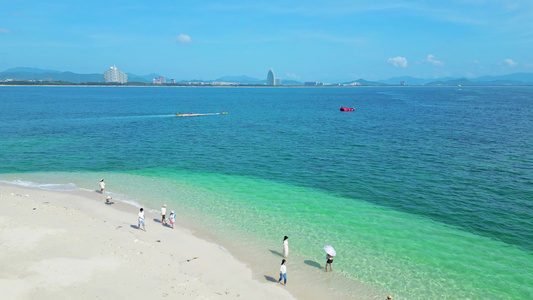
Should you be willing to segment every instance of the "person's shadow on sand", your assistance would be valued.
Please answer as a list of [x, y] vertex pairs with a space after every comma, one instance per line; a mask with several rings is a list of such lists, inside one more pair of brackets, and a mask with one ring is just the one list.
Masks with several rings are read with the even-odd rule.
[[268, 281], [277, 283], [279, 281], [273, 277], [266, 275], [264, 275], [265, 279]]
[[316, 267], [322, 270], [323, 268], [323, 266], [317, 262], [309, 260], [304, 260], [304, 263], [310, 266], [315, 267]]
[[[153, 221], [157, 223], [161, 223], [160, 224], [162, 223], [160, 219], [154, 218]], [[170, 228], [171, 228], [170, 224], [166, 223], [168, 224], [163, 224], [163, 226]]]
[[275, 255], [282, 257], [284, 257], [283, 254], [277, 251], [273, 250], [268, 250]]

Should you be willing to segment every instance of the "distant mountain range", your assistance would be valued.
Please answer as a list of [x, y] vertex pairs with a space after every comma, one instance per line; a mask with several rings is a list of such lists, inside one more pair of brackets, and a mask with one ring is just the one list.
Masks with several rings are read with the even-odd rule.
[[[48, 70], [33, 68], [20, 67], [18, 68], [13, 68], [0, 72], [0, 80], [12, 79], [14, 80], [57, 81], [62, 81], [74, 83], [87, 83], [92, 82], [96, 83], [100, 82], [104, 82], [103, 74], [81, 74], [70, 72], [64, 72], [52, 70]], [[130, 82], [152, 83], [152, 78], [161, 76], [156, 74], [151, 74], [143, 76], [139, 76], [134, 74], [127, 74], [129, 83]]]
[[[395, 77], [385, 80], [373, 81], [369, 81], [362, 79], [341, 83], [344, 84], [352, 84], [356, 82], [364, 86], [398, 86], [404, 81], [406, 85], [417, 86], [421, 85], [428, 86], [455, 86], [460, 85], [464, 86], [481, 85], [533, 85], [533, 73], [515, 73], [499, 76], [486, 76], [468, 79], [464, 78], [455, 78], [449, 77], [433, 79], [425, 79], [406, 76], [400, 77]], [[61, 81], [75, 83], [104, 83], [103, 74], [82, 74], [34, 68], [18, 67], [20, 68], [13, 68], [0, 72], [0, 81], [4, 81], [10, 79], [24, 81], [30, 80], [41, 81]], [[225, 76], [212, 80], [181, 80], [180, 83], [191, 82], [201, 82], [205, 83], [222, 82], [226, 82], [244, 84], [265, 84], [266, 80], [243, 75], [241, 76]], [[153, 78], [163, 77], [158, 74], [137, 75], [128, 72], [128, 82], [148, 83], [152, 83]], [[291, 80], [282, 80], [282, 85], [303, 85], [302, 82]]]
[[424, 79], [405, 76], [403, 77], [396, 77], [385, 80], [381, 80], [376, 83], [391, 85], [400, 85], [400, 82], [404, 82], [408, 85], [446, 86], [455, 86], [460, 84], [464, 86], [473, 85], [533, 85], [533, 73], [514, 73], [510, 74], [497, 76], [486, 76], [475, 78], [465, 79], [467, 78], [455, 78], [449, 77], [434, 79]]

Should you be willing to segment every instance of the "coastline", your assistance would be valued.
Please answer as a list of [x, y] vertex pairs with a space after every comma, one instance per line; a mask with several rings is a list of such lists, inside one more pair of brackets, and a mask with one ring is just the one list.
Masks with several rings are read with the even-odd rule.
[[[274, 283], [264, 283], [252, 278], [252, 272], [247, 266], [233, 257], [223, 247], [196, 237], [190, 232], [179, 227], [173, 230], [158, 223], [160, 215], [147, 210], [146, 214], [147, 232], [137, 229], [137, 207], [116, 201], [114, 205], [105, 205], [99, 199], [103, 197], [96, 192], [88, 197], [83, 197], [74, 192], [57, 192], [0, 183], [0, 198], [4, 206], [0, 217], [0, 239], [4, 245], [0, 260], [3, 266], [0, 277], [0, 291], [10, 299], [44, 299], [65, 298], [75, 294], [78, 299], [152, 298], [179, 297], [187, 299], [210, 299], [229, 298], [252, 299], [295, 299], [286, 288]], [[272, 266], [272, 277], [276, 276], [276, 266]]]
[[[235, 239], [224, 238], [196, 223], [199, 216], [183, 214], [177, 209], [178, 217], [175, 230], [161, 225], [158, 208], [147, 206], [141, 200], [124, 202], [113, 198], [114, 205], [104, 205], [107, 192], [103, 195], [97, 191], [77, 188], [70, 190], [51, 190], [5, 182], [0, 182], [0, 201], [5, 204], [0, 219], [4, 226], [0, 230], [0, 241], [8, 247], [0, 257], [0, 261], [10, 273], [0, 273], [0, 291], [9, 291], [10, 299], [33, 299], [35, 295], [44, 296], [44, 300], [66, 296], [72, 292], [81, 293], [81, 298], [92, 299], [103, 295], [112, 299], [125, 296], [160, 298], [178, 296], [187, 299], [217, 299], [221, 297], [247, 299], [321, 299], [331, 297], [338, 299], [382, 299], [383, 292], [364, 284], [346, 278], [335, 272], [325, 273], [322, 263], [302, 258], [292, 253], [288, 260], [288, 281], [285, 287], [278, 284], [279, 266], [282, 257], [281, 248], [240, 232]], [[140, 207], [145, 207], [146, 232], [137, 229], [137, 215]], [[38, 268], [44, 265], [52, 271], [39, 273]], [[167, 217], [174, 208], [167, 207]], [[79, 264], [87, 271], [79, 270]], [[67, 283], [62, 283], [66, 278], [70, 278]], [[77, 275], [78, 270], [84, 274]]]

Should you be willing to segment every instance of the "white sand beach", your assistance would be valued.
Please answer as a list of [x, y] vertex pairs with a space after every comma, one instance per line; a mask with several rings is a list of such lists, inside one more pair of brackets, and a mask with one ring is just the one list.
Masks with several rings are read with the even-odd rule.
[[[76, 193], [48, 191], [0, 183], [0, 201], [2, 205], [0, 212], [0, 243], [2, 247], [0, 254], [0, 292], [2, 299], [152, 299], [168, 298], [177, 299], [295, 299], [286, 287], [270, 281], [263, 282], [253, 279], [252, 272], [246, 265], [234, 258], [224, 248], [196, 237], [191, 232], [179, 228], [171, 229], [158, 222], [160, 215], [146, 211], [146, 232], [136, 228], [138, 207], [118, 202], [112, 205], [104, 205], [100, 194], [84, 198]], [[272, 278], [277, 275], [273, 266]]]

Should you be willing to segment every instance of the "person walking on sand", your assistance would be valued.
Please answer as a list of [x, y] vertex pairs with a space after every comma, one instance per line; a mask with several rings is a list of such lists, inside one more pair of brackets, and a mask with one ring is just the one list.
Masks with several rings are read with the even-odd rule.
[[145, 228], [145, 222], [144, 209], [142, 208], [140, 208], [140, 211], [138, 215], [138, 228], [141, 229], [141, 224], [143, 230], [146, 231]]
[[288, 257], [289, 251], [290, 245], [289, 247], [288, 240], [288, 236], [284, 236], [283, 243], [283, 255], [286, 259]]
[[174, 229], [175, 225], [176, 214], [173, 212], [175, 211], [171, 211], [171, 214], [169, 216], [170, 226], [171, 224], [172, 229]]
[[281, 285], [281, 280], [284, 279], [284, 281], [283, 285], [286, 285], [287, 280], [286, 269], [286, 261], [284, 258], [281, 263], [280, 272], [280, 279], [279, 277], [278, 284], [279, 282]]
[[325, 268], [327, 273], [328, 269], [328, 264], [331, 272], [332, 270], [333, 256], [332, 256], [329, 254], [326, 255], [327, 260]]
[[166, 225], [167, 224], [166, 219], [166, 204], [164, 204], [161, 209], [161, 216], [162, 220], [161, 218], [162, 225]]
[[100, 189], [100, 193], [102, 194], [104, 193], [105, 185], [104, 179], [101, 179], [99, 183]]

